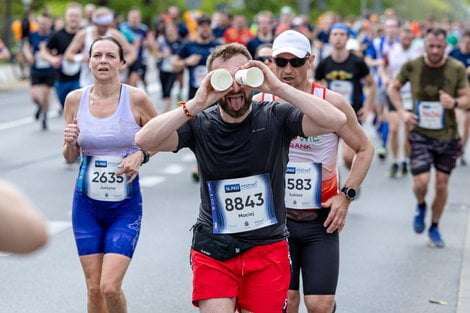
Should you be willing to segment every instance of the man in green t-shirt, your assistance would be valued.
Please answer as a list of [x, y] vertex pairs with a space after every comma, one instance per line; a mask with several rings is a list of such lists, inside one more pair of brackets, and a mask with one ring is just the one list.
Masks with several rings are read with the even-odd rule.
[[[411, 147], [410, 163], [413, 176], [413, 189], [418, 203], [416, 209], [413, 225], [416, 233], [422, 233], [425, 228], [426, 203], [425, 199], [430, 179], [430, 169], [433, 164], [436, 171], [435, 184], [435, 197], [431, 205], [432, 210], [431, 225], [428, 232], [431, 245], [437, 247], [444, 247], [444, 243], [438, 230], [438, 224], [447, 200], [449, 178], [461, 150], [455, 114], [455, 108], [470, 108], [470, 92], [464, 66], [457, 61], [445, 55], [446, 41], [446, 31], [439, 28], [433, 28], [428, 31], [425, 37], [425, 55], [414, 60], [406, 62], [389, 86], [388, 91], [391, 100], [403, 120], [407, 123], [413, 125], [409, 138]], [[408, 80], [411, 85], [414, 106], [412, 111], [405, 111], [400, 96], [400, 89]]]

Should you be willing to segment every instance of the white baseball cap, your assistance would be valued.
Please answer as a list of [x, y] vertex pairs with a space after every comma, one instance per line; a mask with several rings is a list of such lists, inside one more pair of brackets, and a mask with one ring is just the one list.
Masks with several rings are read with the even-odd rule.
[[305, 58], [308, 54], [312, 54], [311, 44], [308, 38], [304, 35], [299, 32], [292, 30], [286, 30], [276, 37], [273, 43], [273, 49], [272, 56], [276, 58], [279, 54], [286, 53], [290, 53], [294, 55], [299, 58]]

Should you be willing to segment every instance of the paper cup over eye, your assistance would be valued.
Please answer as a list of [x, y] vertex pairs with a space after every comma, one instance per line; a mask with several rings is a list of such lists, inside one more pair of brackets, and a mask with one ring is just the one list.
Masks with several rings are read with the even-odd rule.
[[250, 86], [255, 88], [261, 86], [264, 80], [264, 75], [261, 69], [260, 69], [256, 67], [252, 67], [247, 69], [239, 70], [235, 73], [235, 79], [239, 84], [246, 85]]
[[231, 74], [227, 71], [223, 69], [218, 69], [213, 72], [211, 76], [211, 80], [210, 81], [213, 88], [217, 91], [224, 91], [231, 87], [233, 83], [233, 79]]

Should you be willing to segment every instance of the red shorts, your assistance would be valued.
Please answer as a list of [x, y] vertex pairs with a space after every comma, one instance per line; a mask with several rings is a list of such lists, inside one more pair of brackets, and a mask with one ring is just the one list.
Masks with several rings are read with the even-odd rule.
[[290, 263], [288, 253], [288, 245], [286, 239], [272, 244], [258, 245], [237, 256], [225, 261], [219, 261], [191, 249], [191, 256], [193, 275], [193, 292], [192, 296], [193, 304], [198, 307], [198, 300], [218, 298], [236, 298], [237, 307], [256, 313], [281, 313], [285, 307], [290, 278]]

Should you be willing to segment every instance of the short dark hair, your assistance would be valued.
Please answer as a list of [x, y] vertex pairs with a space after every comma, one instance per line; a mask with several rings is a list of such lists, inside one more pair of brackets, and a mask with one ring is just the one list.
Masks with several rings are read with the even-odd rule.
[[210, 72], [212, 69], [212, 65], [215, 59], [220, 58], [224, 61], [229, 59], [236, 55], [241, 55], [245, 56], [248, 60], [252, 59], [251, 55], [245, 46], [237, 43], [233, 43], [229, 44], [221, 45], [215, 48], [207, 60], [207, 67]]
[[470, 28], [465, 29], [462, 33], [462, 37], [461, 35], [462, 38], [466, 37], [470, 37]]
[[270, 43], [264, 43], [260, 45], [256, 48], [255, 57], [259, 56], [258, 55], [260, 50], [264, 48], [271, 48], [272, 50], [272, 44]]
[[89, 57], [91, 58], [92, 50], [95, 43], [100, 41], [107, 40], [114, 42], [118, 47], [120, 61], [122, 61], [125, 65], [126, 61], [124, 57], [124, 52], [121, 43], [115, 37], [111, 36], [99, 36], [93, 41], [90, 47], [89, 53]]
[[444, 38], [447, 38], [447, 31], [442, 28], [438, 27], [434, 27], [432, 28], [428, 28], [426, 32], [426, 36], [430, 35], [437, 36], [444, 36]]

